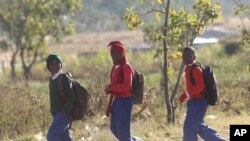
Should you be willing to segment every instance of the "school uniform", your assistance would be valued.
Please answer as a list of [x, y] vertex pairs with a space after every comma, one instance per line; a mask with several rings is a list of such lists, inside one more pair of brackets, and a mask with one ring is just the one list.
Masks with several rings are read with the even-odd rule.
[[207, 101], [206, 100], [202, 95], [204, 91], [205, 85], [204, 87], [203, 74], [202, 69], [199, 67], [195, 67], [192, 72], [196, 83], [195, 87], [191, 82], [190, 77], [191, 66], [194, 64], [190, 64], [185, 67], [185, 80], [186, 90], [187, 90], [186, 94], [189, 98], [186, 105], [187, 105], [186, 117], [184, 122], [184, 126], [183, 130], [184, 134], [183, 141], [196, 141], [198, 140], [197, 135], [198, 135], [203, 139], [206, 141], [223, 141], [225, 140], [221, 138], [216, 131], [204, 123], [204, 117], [206, 113], [208, 105]]
[[133, 99], [131, 91], [130, 92], [132, 85], [132, 80], [134, 72], [131, 66], [128, 62], [125, 53], [124, 45], [120, 42], [119, 41], [115, 41], [110, 43], [111, 47], [111, 51], [115, 50], [119, 52], [123, 55], [123, 60], [120, 62], [114, 62], [114, 64], [111, 70], [110, 85], [109, 83], [108, 90], [110, 94], [111, 94], [108, 106], [106, 112], [107, 117], [110, 113], [111, 114], [110, 121], [110, 129], [116, 138], [120, 141], [140, 141], [140, 138], [131, 136], [130, 127], [131, 114], [133, 105]]
[[[119, 140], [120, 141], [130, 141], [131, 136], [130, 129], [130, 123], [131, 115], [133, 104], [133, 98], [130, 89], [132, 85], [132, 77], [133, 75], [131, 67], [129, 64], [127, 64], [123, 66], [118, 65], [118, 66], [113, 67], [112, 71], [111, 82], [109, 89], [110, 90], [113, 97], [114, 97], [111, 109], [110, 128], [113, 133]], [[124, 80], [122, 80], [122, 75], [124, 74]], [[123, 74], [122, 73], [123, 70]]]
[[70, 141], [72, 140], [70, 136], [69, 129], [69, 124], [71, 120], [71, 111], [73, 106], [74, 98], [74, 97], [72, 89], [72, 84], [69, 78], [65, 77], [62, 78], [64, 86], [66, 93], [66, 94], [64, 98], [59, 94], [59, 91], [57, 87], [57, 82], [58, 78], [62, 73], [60, 70], [59, 72], [53, 75], [50, 79], [49, 83], [50, 103], [50, 110], [52, 117], [53, 115], [53, 120], [51, 125], [48, 131], [47, 138], [48, 141]]

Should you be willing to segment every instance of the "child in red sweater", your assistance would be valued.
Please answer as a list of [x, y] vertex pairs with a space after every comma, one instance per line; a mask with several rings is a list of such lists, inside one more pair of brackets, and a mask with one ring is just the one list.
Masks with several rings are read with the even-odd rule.
[[131, 91], [132, 81], [133, 76], [134, 72], [131, 66], [128, 62], [125, 51], [124, 45], [122, 42], [118, 41], [114, 41], [109, 43], [108, 47], [111, 47], [111, 51], [110, 53], [114, 64], [111, 71], [111, 81], [109, 85], [107, 86], [106, 91], [107, 94], [111, 94], [110, 97], [108, 106], [106, 112], [106, 116], [110, 117], [109, 116], [111, 112], [110, 124], [110, 128], [112, 132], [119, 141], [137, 141], [141, 140], [137, 137], [131, 137], [130, 128], [130, 123], [131, 115], [133, 104], [133, 99]]
[[[196, 63], [195, 49], [192, 47], [185, 47], [183, 50], [182, 55], [183, 61], [186, 66], [185, 69], [185, 76], [186, 92], [184, 92], [179, 98], [180, 103], [184, 102], [188, 97], [189, 99], [187, 102], [187, 109], [186, 116], [183, 129], [184, 132], [183, 141], [196, 141], [198, 140], [197, 135], [198, 135], [203, 139], [206, 141], [226, 141], [220, 137], [216, 131], [204, 123], [204, 116], [205, 116], [208, 105], [207, 100], [203, 97], [202, 93], [204, 92], [205, 85], [204, 87], [203, 72], [202, 70]], [[195, 81], [195, 85], [192, 84], [189, 76], [191, 69], [192, 65], [196, 65], [197, 66], [192, 70], [192, 71]]]

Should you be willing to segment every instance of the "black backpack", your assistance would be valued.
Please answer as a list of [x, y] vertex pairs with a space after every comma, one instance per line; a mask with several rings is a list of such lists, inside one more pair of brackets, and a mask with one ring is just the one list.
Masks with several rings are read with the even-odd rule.
[[[134, 74], [132, 80], [132, 85], [131, 90], [130, 90], [133, 96], [134, 102], [132, 103], [137, 104], [141, 104], [143, 103], [144, 91], [144, 75], [141, 73], [135, 70], [134, 69]], [[124, 79], [123, 68], [122, 69], [122, 80]]]
[[200, 67], [203, 71], [203, 78], [205, 86], [205, 90], [203, 94], [204, 98], [207, 100], [208, 104], [209, 105], [213, 106], [216, 105], [216, 104], [218, 100], [218, 92], [216, 80], [213, 72], [212, 68], [208, 66], [205, 66], [199, 63], [196, 63], [191, 66], [190, 77], [190, 79], [192, 84], [195, 85], [195, 80], [192, 72], [195, 67]]
[[72, 78], [72, 75], [69, 73], [64, 73], [60, 75], [57, 81], [57, 88], [59, 89], [59, 93], [64, 99], [65, 97], [65, 93], [63, 85], [62, 86], [63, 81], [63, 77], [67, 77], [71, 80], [72, 84], [73, 91], [74, 97], [74, 104], [71, 113], [72, 117], [71, 121], [82, 120], [87, 113], [88, 103], [88, 99], [89, 101], [90, 96], [88, 92], [79, 82]]
[[138, 72], [135, 70], [134, 69], [134, 74], [132, 82], [132, 86], [131, 91], [133, 95], [134, 100], [134, 104], [141, 104], [143, 103], [144, 89], [144, 77], [142, 73]]

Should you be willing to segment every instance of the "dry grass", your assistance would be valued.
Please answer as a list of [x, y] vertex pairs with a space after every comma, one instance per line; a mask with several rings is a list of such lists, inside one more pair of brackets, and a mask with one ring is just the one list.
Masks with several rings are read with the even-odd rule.
[[[184, 113], [180, 118], [179, 121], [176, 125], [170, 125], [166, 123], [164, 116], [158, 117], [152, 117], [146, 120], [141, 119], [132, 122], [132, 134], [141, 137], [145, 141], [181, 141], [183, 132], [182, 131], [183, 122], [184, 118]], [[116, 140], [109, 129], [108, 124], [108, 119], [104, 118], [104, 123], [98, 123], [98, 119], [93, 119], [89, 120], [84, 123], [80, 124], [78, 122], [77, 127], [73, 132], [75, 136], [77, 141], [84, 137], [85, 138], [92, 138], [93, 141], [116, 141]], [[229, 140], [229, 129], [230, 125], [235, 124], [248, 124], [250, 117], [249, 115], [238, 116], [236, 115], [228, 116], [224, 113], [219, 111], [213, 111], [214, 115], [207, 115], [205, 119], [206, 123], [217, 131], [221, 136], [227, 140]], [[92, 125], [97, 123], [97, 126]], [[186, 110], [182, 110], [183, 113]], [[164, 107], [161, 108], [164, 110]]]
[[55, 45], [51, 45], [53, 51], [57, 51], [68, 54], [69, 53], [74, 54], [78, 54], [84, 52], [93, 52], [97, 51], [101, 49], [106, 49], [107, 46], [110, 41], [115, 40], [119, 40], [123, 41], [126, 45], [128, 47], [132, 47], [143, 43], [143, 33], [140, 31], [133, 31], [135, 32], [127, 31], [124, 31], [120, 32], [112, 32], [98, 33], [94, 32], [88, 33], [84, 33], [75, 35], [65, 38], [61, 44], [59, 45], [53, 44]]
[[34, 96], [33, 90], [27, 90], [15, 86], [11, 86], [11, 82], [10, 85], [6, 85], [1, 83], [0, 86], [0, 108], [1, 106], [0, 113], [0, 140], [6, 139], [15, 137], [20, 135], [21, 136], [27, 134], [34, 134], [36, 131], [48, 129], [47, 128], [49, 121], [50, 123], [48, 105], [48, 98], [37, 94], [38, 91], [36, 89], [36, 93]]
[[[2, 93], [0, 96], [1, 104], [0, 102], [1, 110], [0, 121], [2, 138], [0, 140], [8, 141], [11, 139], [15, 141], [37, 141], [41, 139], [40, 141], [45, 141], [45, 136], [51, 120], [48, 109], [48, 95], [44, 95], [47, 91], [41, 89], [45, 84], [34, 85], [32, 89], [24, 90], [18, 87], [12, 87], [1, 85], [0, 89]], [[152, 95], [156, 95], [158, 97], [150, 97], [149, 99], [145, 99], [149, 104], [142, 114], [132, 121], [132, 134], [141, 137], [145, 141], [181, 141], [183, 132], [182, 131], [185, 110], [185, 106], [181, 105], [176, 111], [177, 115], [176, 119], [177, 121], [175, 125], [168, 124], [166, 121], [166, 111], [162, 93], [159, 96], [158, 91], [152, 91]], [[74, 123], [71, 131], [76, 141], [116, 141], [116, 140], [109, 129], [109, 119], [104, 116], [103, 110], [92, 110], [93, 114], [91, 114], [83, 121], [78, 121]], [[229, 138], [229, 128], [231, 124], [248, 124], [250, 119], [249, 113], [243, 111], [241, 115], [228, 113], [227, 111], [223, 111], [223, 104], [222, 103], [215, 107], [210, 107], [205, 120], [206, 123], [218, 131], [221, 136], [228, 140]], [[141, 106], [135, 106], [133, 112], [134, 113], [142, 108], [142, 104]], [[34, 95], [39, 93], [42, 97]], [[46, 106], [46, 109], [40, 108]], [[105, 104], [103, 104], [104, 108]]]

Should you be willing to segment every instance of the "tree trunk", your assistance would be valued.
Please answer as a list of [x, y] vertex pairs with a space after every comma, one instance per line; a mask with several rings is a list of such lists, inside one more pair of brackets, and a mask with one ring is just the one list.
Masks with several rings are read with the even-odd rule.
[[164, 91], [165, 99], [167, 110], [167, 122], [169, 123], [174, 122], [173, 115], [173, 107], [170, 101], [169, 88], [168, 81], [169, 83], [168, 70], [168, 60], [167, 62], [168, 55], [167, 38], [167, 34], [168, 18], [169, 12], [170, 0], [168, 0], [166, 6], [165, 13], [166, 11], [165, 16], [165, 21], [164, 25], [163, 34], [165, 38], [165, 40], [163, 42], [163, 61], [164, 59], [163, 66], [163, 71], [162, 71], [164, 79]]
[[[33, 57], [31, 61], [29, 62], [31, 63], [27, 63], [25, 62], [25, 58], [24, 54], [26, 50], [25, 46], [24, 48], [23, 46], [20, 51], [21, 62], [22, 62], [23, 73], [26, 80], [28, 86], [28, 82], [31, 75], [31, 71], [33, 66], [36, 62], [38, 56], [39, 48], [40, 47], [36, 47], [34, 51], [33, 52]], [[27, 59], [29, 59], [28, 57]]]
[[[13, 39], [13, 32], [11, 27], [9, 30], [9, 37], [8, 35], [9, 41], [9, 49], [11, 50], [12, 54], [10, 62], [11, 70], [11, 76], [10, 76], [12, 81], [15, 81], [17, 76], [15, 67], [16, 63], [16, 58], [17, 54], [19, 51], [19, 47], [20, 43], [18, 39], [17, 41], [17, 38], [15, 38], [16, 40]], [[13, 47], [12, 42], [15, 43], [15, 47]]]
[[178, 76], [177, 81], [174, 88], [173, 93], [171, 97], [170, 101], [173, 107], [173, 119], [175, 123], [175, 110], [177, 107], [177, 106], [174, 102], [174, 100], [177, 94], [177, 90], [178, 90], [181, 77], [181, 76], [183, 72], [184, 66], [184, 64], [183, 61], [180, 67]]
[[15, 67], [16, 61], [16, 56], [18, 52], [18, 49], [16, 49], [16, 50], [12, 55], [10, 63], [11, 69], [11, 77], [12, 81], [15, 81], [17, 76], [16, 73]]
[[24, 82], [26, 82], [26, 86], [28, 86], [29, 79], [31, 75], [31, 68], [26, 66], [23, 66], [23, 70], [24, 72], [23, 73], [26, 81]]
[[184, 65], [184, 64], [182, 61], [179, 71], [177, 81], [174, 88], [173, 93], [171, 97], [171, 104], [174, 100], [174, 99], [176, 96], [180, 81], [182, 73], [183, 73]]
[[[171, 97], [171, 100], [170, 101], [173, 107], [173, 114], [174, 112], [173, 117], [175, 122], [175, 110], [177, 106], [177, 105], [174, 104], [174, 100], [177, 94], [177, 90], [178, 90], [181, 77], [181, 76], [183, 72], [184, 66], [185, 66], [183, 62], [183, 60], [180, 66], [178, 77], [174, 88], [173, 93]], [[194, 38], [195, 40], [196, 35], [194, 36], [189, 40], [188, 39], [187, 46], [192, 46], [193, 44]]]

